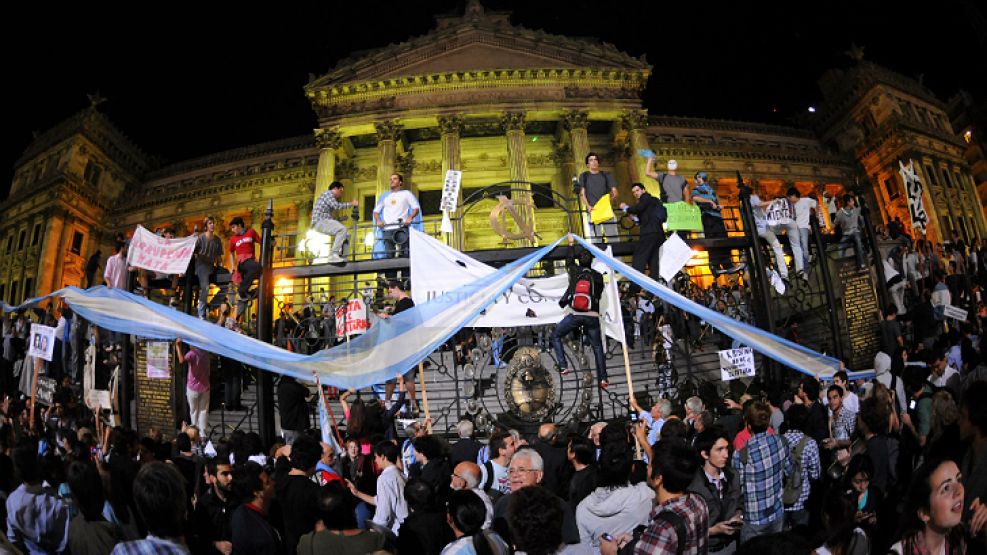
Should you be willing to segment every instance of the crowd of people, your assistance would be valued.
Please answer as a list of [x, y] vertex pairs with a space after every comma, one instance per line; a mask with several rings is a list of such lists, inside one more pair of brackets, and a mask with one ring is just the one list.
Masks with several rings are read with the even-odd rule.
[[[60, 383], [48, 407], [30, 407], [26, 388], [11, 379], [17, 362], [24, 378], [25, 317], [5, 318], [0, 435], [0, 492], [5, 530], [0, 553], [264, 553], [530, 554], [699, 554], [769, 553], [948, 555], [985, 552], [987, 503], [987, 314], [980, 291], [987, 275], [987, 257], [979, 245], [912, 243], [900, 230], [883, 266], [892, 303], [884, 310], [874, 379], [854, 379], [843, 370], [825, 382], [790, 369], [782, 382], [753, 381], [744, 393], [704, 399], [628, 393], [629, 414], [603, 422], [548, 422], [524, 431], [498, 427], [481, 441], [470, 419], [459, 420], [452, 441], [418, 420], [413, 371], [384, 384], [383, 396], [342, 393], [343, 420], [326, 435], [310, 421], [310, 388], [286, 376], [277, 385], [282, 438], [267, 446], [255, 432], [209, 433], [210, 353], [175, 342], [191, 419], [173, 436], [162, 430], [137, 431], [116, 425], [79, 398], [83, 351], [90, 341], [115, 351], [113, 335], [101, 338], [66, 306], [40, 315], [56, 328], [58, 355], [45, 372]], [[649, 159], [647, 173], [660, 182], [662, 203], [635, 184], [636, 206], [620, 206], [643, 226], [633, 266], [657, 274], [657, 248], [664, 240], [659, 205], [678, 200], [700, 204], [707, 237], [725, 237], [721, 204], [701, 171], [691, 189], [673, 161], [660, 173]], [[609, 388], [599, 322], [603, 280], [588, 251], [575, 249], [570, 237], [567, 261], [570, 283], [562, 303], [571, 313], [539, 341], [552, 348], [560, 375], [570, 372], [562, 338], [579, 328], [592, 348], [598, 387]], [[261, 266], [254, 256], [259, 235], [236, 217], [227, 250], [215, 235], [215, 222], [208, 218], [196, 246], [194, 272], [205, 290], [225, 249], [238, 283], [236, 300], [221, 307], [217, 324], [238, 331]], [[777, 234], [788, 235], [795, 275], [803, 280], [810, 267], [810, 216], [821, 208], [792, 188], [781, 203], [752, 196], [757, 233], [775, 254], [775, 269], [787, 280], [790, 274]], [[391, 199], [373, 213], [392, 255], [404, 248], [394, 235], [418, 216], [418, 207], [397, 173], [391, 179]], [[334, 183], [317, 204], [315, 227], [334, 237], [332, 263], [344, 260], [348, 233], [334, 214], [353, 205], [341, 202], [342, 185]], [[590, 152], [587, 172], [576, 179], [586, 208], [617, 196], [613, 181]], [[853, 247], [858, 265], [867, 266], [855, 199], [847, 196], [831, 219], [841, 231], [841, 247]], [[660, 336], [654, 303], [633, 288], [626, 299], [642, 340], [651, 344]], [[121, 241], [104, 274], [107, 287], [127, 287], [126, 242]], [[381, 319], [414, 307], [402, 281], [391, 280], [386, 287], [395, 307]], [[742, 271], [724, 248], [709, 253], [714, 276]], [[616, 219], [591, 225], [593, 238], [616, 240]], [[157, 278], [174, 284], [175, 276], [139, 275], [145, 293]], [[968, 310], [967, 322], [960, 322], [946, 307]], [[786, 210], [790, 221], [777, 224], [771, 212]], [[206, 318], [207, 302], [199, 302], [199, 316]]]

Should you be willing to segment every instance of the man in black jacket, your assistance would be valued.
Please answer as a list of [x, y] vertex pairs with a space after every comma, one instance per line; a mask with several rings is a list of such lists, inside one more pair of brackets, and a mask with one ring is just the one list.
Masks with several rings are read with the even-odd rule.
[[289, 445], [293, 443], [294, 439], [310, 427], [309, 408], [306, 401], [309, 395], [309, 391], [307, 387], [297, 382], [294, 378], [287, 376], [282, 376], [278, 385], [278, 405], [282, 429], [285, 441]]
[[620, 204], [621, 209], [637, 218], [640, 229], [640, 237], [633, 254], [632, 263], [633, 267], [644, 274], [646, 267], [650, 268], [650, 274], [653, 279], [657, 280], [659, 276], [659, 250], [665, 240], [665, 234], [659, 219], [660, 202], [647, 192], [641, 183], [633, 183], [631, 190], [634, 196], [639, 201], [631, 207], [625, 203]]
[[208, 489], [199, 499], [193, 517], [192, 527], [194, 542], [200, 553], [229, 553], [232, 549], [232, 540], [231, 517], [236, 506], [232, 490], [233, 469], [229, 461], [229, 454], [222, 448], [217, 456], [206, 463]]
[[599, 309], [600, 300], [604, 287], [603, 275], [591, 267], [593, 256], [589, 251], [584, 250], [580, 252], [578, 266], [575, 257], [574, 239], [570, 233], [566, 264], [569, 275], [569, 287], [559, 303], [562, 307], [570, 306], [573, 312], [567, 315], [556, 326], [551, 337], [551, 341], [560, 373], [564, 376], [568, 374], [568, 363], [562, 345], [562, 338], [581, 327], [587, 335], [592, 347], [597, 368], [597, 377], [600, 387], [605, 388], [609, 385], [607, 375], [605, 357], [603, 348]]

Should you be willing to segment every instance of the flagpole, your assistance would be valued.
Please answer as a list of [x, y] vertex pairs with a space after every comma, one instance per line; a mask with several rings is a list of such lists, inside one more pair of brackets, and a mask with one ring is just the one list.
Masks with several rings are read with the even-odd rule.
[[427, 432], [430, 436], [432, 433], [432, 424], [427, 396], [426, 382], [425, 379], [423, 361], [418, 364], [420, 384], [421, 385], [422, 399], [426, 420]]

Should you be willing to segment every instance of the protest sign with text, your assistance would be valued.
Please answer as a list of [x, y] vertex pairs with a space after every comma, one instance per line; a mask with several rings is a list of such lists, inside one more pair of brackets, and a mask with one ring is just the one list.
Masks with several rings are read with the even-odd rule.
[[130, 242], [127, 259], [127, 265], [166, 274], [184, 274], [187, 269], [195, 248], [196, 236], [182, 238], [168, 239], [159, 236], [138, 225]]
[[47, 361], [52, 361], [54, 352], [55, 338], [55, 328], [32, 323], [30, 331], [28, 354], [33, 357], [43, 359]]
[[744, 377], [751, 377], [755, 375], [755, 365], [753, 351], [750, 347], [724, 350], [719, 351], [719, 355], [721, 372], [721, 380], [728, 381]]

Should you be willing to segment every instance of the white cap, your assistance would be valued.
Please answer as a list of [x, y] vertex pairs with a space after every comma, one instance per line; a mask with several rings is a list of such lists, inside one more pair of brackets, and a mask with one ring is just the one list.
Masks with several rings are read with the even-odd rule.
[[667, 169], [670, 170], [676, 170], [677, 168], [677, 161], [673, 159], [670, 159], [667, 163]]

